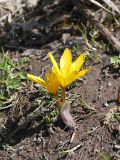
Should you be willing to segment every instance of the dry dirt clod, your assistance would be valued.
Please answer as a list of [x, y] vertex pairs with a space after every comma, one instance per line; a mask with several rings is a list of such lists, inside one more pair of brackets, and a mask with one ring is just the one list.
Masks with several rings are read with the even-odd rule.
[[120, 87], [119, 85], [118, 93], [118, 97], [117, 100], [119, 104], [120, 102]]

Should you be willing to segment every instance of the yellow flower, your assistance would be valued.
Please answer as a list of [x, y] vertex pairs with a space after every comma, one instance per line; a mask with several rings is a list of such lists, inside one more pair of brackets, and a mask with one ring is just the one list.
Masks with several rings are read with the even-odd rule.
[[85, 56], [86, 55], [82, 54], [74, 61], [76, 62], [72, 62], [72, 56], [71, 52], [67, 47], [64, 51], [62, 56], [60, 60], [60, 69], [58, 66], [56, 61], [51, 53], [49, 51], [49, 56], [53, 65], [53, 69], [59, 81], [62, 88], [66, 88], [69, 84], [80, 77], [84, 75], [89, 71], [91, 67], [88, 68], [83, 70], [80, 70], [82, 66], [85, 61]]
[[54, 71], [53, 70], [50, 72], [48, 72], [45, 74], [46, 80], [44, 80], [41, 78], [40, 77], [29, 74], [27, 74], [28, 79], [29, 79], [34, 82], [39, 84], [46, 88], [49, 92], [56, 96], [57, 96], [60, 84], [58, 80]]

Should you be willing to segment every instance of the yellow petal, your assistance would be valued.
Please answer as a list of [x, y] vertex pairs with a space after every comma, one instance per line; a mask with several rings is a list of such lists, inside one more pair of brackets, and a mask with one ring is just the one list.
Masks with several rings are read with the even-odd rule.
[[57, 77], [54, 71], [52, 70], [51, 72], [47, 72], [45, 75], [46, 77], [46, 81], [53, 89], [55, 87], [59, 87], [60, 86], [60, 82], [59, 82]]
[[52, 70], [54, 70], [55, 73], [61, 85], [65, 83], [64, 82], [63, 77], [59, 68], [56, 61], [51, 53], [50, 52], [48, 53], [51, 61], [53, 65]]
[[64, 78], [66, 79], [67, 78], [69, 74], [71, 69], [72, 57], [71, 51], [70, 51], [67, 47], [64, 51], [62, 56], [60, 60], [60, 69]]
[[84, 75], [88, 72], [90, 72], [88, 71], [92, 68], [90, 67], [87, 69], [79, 71], [81, 72], [76, 72], [76, 71], [71, 73], [71, 74], [67, 82], [67, 86], [68, 85], [80, 77]]
[[47, 83], [41, 78], [40, 77], [29, 74], [27, 74], [28, 79], [30, 79], [30, 80], [43, 86], [46, 88], [48, 87]]
[[74, 71], [79, 71], [83, 64], [85, 60], [85, 56], [86, 55], [82, 54], [74, 61], [76, 62], [72, 63], [71, 69], [72, 73]]
[[55, 68], [53, 66], [52, 70], [53, 69], [60, 83], [60, 85], [64, 88], [66, 86], [65, 81], [61, 73], [60, 71], [60, 73], [56, 72], [55, 72]]
[[60, 74], [60, 70], [55, 59], [51, 53], [50, 51], [49, 53], [48, 53], [51, 61], [53, 65], [53, 67], [56, 73], [57, 71], [59, 75]]
[[72, 72], [69, 76], [66, 82], [66, 86], [67, 86], [75, 80], [78, 78], [76, 78], [78, 74], [78, 72]]
[[90, 67], [87, 69], [82, 70], [76, 75], [75, 79], [76, 79], [83, 76], [84, 75], [90, 71], [91, 67]]
[[60, 83], [53, 69], [52, 68], [51, 72], [48, 72], [45, 74], [46, 78], [46, 83], [48, 84], [48, 88], [47, 88], [49, 92], [50, 92], [54, 95], [57, 95], [59, 89]]

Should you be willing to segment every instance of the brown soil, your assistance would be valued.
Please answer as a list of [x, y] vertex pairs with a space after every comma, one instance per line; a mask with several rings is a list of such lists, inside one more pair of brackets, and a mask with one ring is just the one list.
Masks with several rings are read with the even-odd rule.
[[[119, 106], [117, 102], [118, 90], [120, 83], [120, 76], [118, 70], [113, 68], [113, 67], [110, 63], [110, 55], [112, 50], [109, 52], [101, 49], [97, 49], [98, 59], [96, 60], [94, 55], [94, 60], [87, 58], [86, 68], [92, 64], [93, 66], [90, 72], [86, 75], [84, 80], [78, 80], [75, 84], [74, 90], [67, 90], [66, 93], [71, 102], [72, 114], [77, 124], [76, 132], [67, 129], [60, 119], [54, 122], [52, 126], [46, 126], [43, 122], [43, 118], [55, 107], [49, 104], [52, 103], [51, 95], [45, 94], [41, 87], [39, 90], [37, 85], [33, 86], [30, 84], [26, 86], [22, 84], [24, 87], [19, 91], [17, 104], [12, 108], [0, 113], [0, 159], [3, 160], [62, 160], [104, 160], [105, 155], [111, 156], [111, 160], [118, 160], [120, 156], [119, 153], [119, 143], [120, 139], [119, 134], [119, 122], [114, 117], [110, 116], [112, 111], [114, 114], [114, 108]], [[68, 47], [72, 50], [74, 59], [78, 56], [73, 48], [78, 44], [79, 44], [81, 51], [86, 50], [84, 40], [79, 38], [80, 36], [73, 27], [65, 31], [59, 29], [59, 25], [54, 24], [49, 31], [48, 40], [46, 37], [47, 33], [41, 37], [45, 37], [44, 42], [40, 39], [39, 34], [35, 41], [36, 35], [28, 36], [28, 33], [23, 33], [18, 37], [12, 38], [12, 40], [9, 44], [10, 37], [6, 40], [5, 45], [9, 48], [8, 46], [14, 46], [17, 44], [19, 51], [22, 47], [22, 51], [19, 54], [13, 51], [14, 47], [9, 49], [12, 57], [18, 59], [26, 56], [30, 58], [30, 63], [24, 70], [25, 72], [34, 74], [35, 75], [43, 75], [45, 70], [47, 70], [51, 64], [47, 55], [47, 51], [52, 51], [57, 60], [59, 59], [62, 53], [64, 48]], [[69, 34], [70, 34], [64, 44], [62, 38], [63, 34]], [[65, 154], [64, 151], [69, 150], [78, 146], [73, 152], [69, 152], [69, 154]], [[61, 32], [55, 35], [56, 32], [55, 27]], [[79, 23], [79, 18], [78, 20], [73, 23]], [[24, 41], [20, 43], [20, 38]], [[54, 28], [54, 31], [52, 32], [52, 27]], [[30, 38], [32, 38], [32, 42], [30, 42]], [[90, 111], [89, 107], [93, 108]], [[36, 49], [29, 49], [31, 48], [38, 48]], [[85, 107], [87, 103], [88, 107]], [[71, 143], [71, 137], [73, 138]], [[74, 16], [76, 16], [76, 12]]]

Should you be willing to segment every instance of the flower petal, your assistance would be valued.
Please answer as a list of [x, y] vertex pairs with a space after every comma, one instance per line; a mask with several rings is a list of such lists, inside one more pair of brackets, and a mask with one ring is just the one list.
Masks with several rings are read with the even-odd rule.
[[75, 80], [77, 79], [76, 76], [77, 78], [78, 72], [72, 72], [67, 80], [66, 85], [67, 86]]
[[60, 74], [60, 70], [55, 59], [51, 53], [50, 51], [49, 53], [48, 53], [51, 61], [53, 65], [55, 72], [59, 72], [57, 73]]
[[67, 82], [67, 86], [68, 85], [80, 77], [84, 75], [88, 72], [90, 72], [88, 71], [92, 68], [90, 66], [88, 69], [82, 70], [79, 72], [75, 72], [77, 71], [72, 72]]
[[51, 53], [50, 52], [48, 53], [51, 61], [53, 65], [52, 70], [54, 70], [55, 73], [62, 87], [66, 86], [65, 85], [65, 82], [62, 74], [58, 66], [56, 61]]
[[53, 66], [52, 71], [53, 69], [59, 81], [61, 86], [64, 88], [66, 86], [65, 81], [61, 73], [60, 71], [60, 73], [56, 72], [54, 67]]
[[50, 92], [53, 94], [57, 94], [59, 89], [60, 83], [58, 80], [58, 79], [54, 71], [53, 70], [50, 72], [46, 73], [46, 75], [45, 75], [47, 80], [48, 86], [49, 93]]
[[60, 69], [64, 78], [66, 79], [68, 76], [70, 72], [71, 68], [72, 60], [72, 56], [71, 52], [67, 47], [64, 51], [62, 56], [60, 60]]
[[30, 79], [30, 80], [43, 86], [46, 88], [48, 88], [48, 86], [46, 82], [41, 78], [40, 77], [29, 74], [27, 74], [28, 79]]
[[82, 54], [74, 61], [76, 62], [72, 63], [71, 69], [72, 73], [74, 71], [79, 71], [83, 64], [85, 60], [85, 56], [86, 55]]
[[75, 79], [76, 79], [83, 76], [84, 75], [90, 71], [91, 67], [87, 68], [89, 69], [85, 69], [80, 71], [79, 72], [76, 76]]

